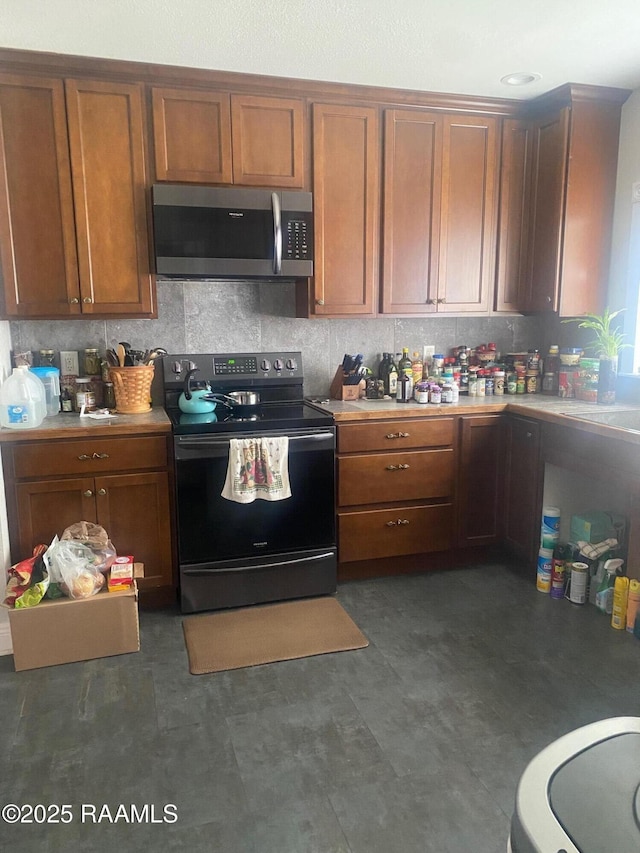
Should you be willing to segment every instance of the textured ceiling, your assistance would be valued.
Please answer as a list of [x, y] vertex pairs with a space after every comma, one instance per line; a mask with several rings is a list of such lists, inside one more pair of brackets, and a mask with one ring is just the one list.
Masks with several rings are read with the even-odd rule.
[[[640, 87], [640, 0], [530, 0], [519, 7], [514, 0], [324, 0], [72, 0], [0, 0], [0, 45], [8, 47], [282, 76], [488, 96], [528, 98], [566, 82], [619, 86], [635, 89]], [[523, 88], [505, 87], [499, 78], [518, 70], [541, 73], [542, 80]]]

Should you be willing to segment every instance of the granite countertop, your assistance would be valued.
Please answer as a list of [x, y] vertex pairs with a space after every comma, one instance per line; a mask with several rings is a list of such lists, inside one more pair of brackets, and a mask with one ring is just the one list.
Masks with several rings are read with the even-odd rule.
[[[399, 403], [392, 399], [376, 400], [341, 401], [310, 398], [311, 402], [323, 410], [332, 414], [338, 424], [386, 418], [409, 418], [472, 414], [476, 415], [500, 413], [504, 411], [579, 429], [588, 432], [640, 444], [640, 406], [631, 404], [600, 405], [576, 400], [535, 394], [531, 395], [510, 395], [487, 397], [461, 397], [458, 404], [420, 404], [415, 402]], [[604, 419], [604, 415], [615, 415], [621, 412], [638, 412], [638, 430], [580, 419], [575, 416], [587, 414]]]
[[119, 414], [106, 419], [97, 420], [89, 417], [81, 417], [74, 413], [61, 413], [54, 417], [46, 418], [38, 428], [23, 430], [0, 428], [0, 443], [13, 442], [51, 440], [70, 438], [101, 437], [110, 437], [126, 435], [133, 436], [141, 434], [171, 432], [171, 422], [162, 407], [156, 407], [147, 413], [132, 415]]

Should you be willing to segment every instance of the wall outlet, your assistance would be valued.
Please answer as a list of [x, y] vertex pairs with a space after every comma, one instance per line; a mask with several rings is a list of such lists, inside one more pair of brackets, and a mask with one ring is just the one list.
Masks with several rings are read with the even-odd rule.
[[435, 353], [435, 346], [427, 345], [423, 345], [423, 361], [432, 360]]
[[632, 203], [636, 203], [640, 202], [640, 181], [632, 183]]

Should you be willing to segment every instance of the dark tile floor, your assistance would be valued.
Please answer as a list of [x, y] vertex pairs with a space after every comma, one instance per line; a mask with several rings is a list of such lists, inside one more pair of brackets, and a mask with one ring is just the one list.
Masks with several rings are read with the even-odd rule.
[[[141, 613], [142, 651], [137, 654], [14, 674], [11, 657], [0, 658], [0, 712], [5, 734], [0, 742], [0, 802], [71, 805], [71, 823], [0, 825], [0, 848], [20, 851], [216, 851], [235, 853], [490, 853], [504, 852], [516, 782], [527, 763], [545, 744], [577, 726], [609, 716], [640, 713], [640, 641], [608, 627], [608, 620], [591, 606], [579, 607], [538, 594], [532, 581], [506, 565], [494, 564], [450, 572], [341, 584], [337, 597], [371, 641], [366, 649], [211, 675], [190, 676], [178, 612]], [[177, 807], [176, 823], [126, 823], [117, 805], [154, 806], [147, 815], [161, 822], [166, 803]], [[118, 822], [97, 821], [104, 803]]]

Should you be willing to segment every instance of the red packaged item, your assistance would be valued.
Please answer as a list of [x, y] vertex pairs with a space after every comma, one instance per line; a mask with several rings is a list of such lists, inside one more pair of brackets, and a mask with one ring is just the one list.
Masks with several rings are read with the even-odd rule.
[[[32, 556], [10, 567], [7, 571], [6, 595], [4, 600], [4, 604], [10, 607], [15, 607], [15, 603], [31, 585], [37, 573], [39, 582], [42, 576], [42, 555], [47, 551], [47, 546], [42, 544], [35, 547]], [[38, 564], [38, 568], [34, 568]]]

